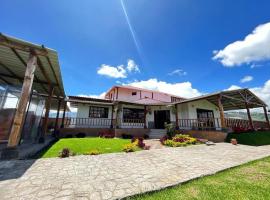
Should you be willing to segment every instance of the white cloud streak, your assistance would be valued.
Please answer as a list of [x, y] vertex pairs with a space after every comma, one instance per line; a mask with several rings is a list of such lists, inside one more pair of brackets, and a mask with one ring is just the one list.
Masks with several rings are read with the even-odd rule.
[[177, 69], [171, 72], [167, 74], [169, 75], [172, 76], [174, 75], [183, 76], [187, 75], [187, 71], [186, 73], [185, 71], [181, 69]]
[[242, 83], [244, 83], [249, 82], [253, 80], [253, 77], [251, 76], [247, 76], [243, 77], [240, 81]]
[[270, 58], [270, 22], [258, 26], [254, 29], [252, 33], [248, 34], [243, 40], [236, 41], [228, 45], [223, 49], [222, 50], [214, 51], [214, 55], [213, 59], [216, 60], [220, 61], [224, 66], [231, 67], [238, 66], [242, 64], [248, 64], [253, 62], [269, 60]]

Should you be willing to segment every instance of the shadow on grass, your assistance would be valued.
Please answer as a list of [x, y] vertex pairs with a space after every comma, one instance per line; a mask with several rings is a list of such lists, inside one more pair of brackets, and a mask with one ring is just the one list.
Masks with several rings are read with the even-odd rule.
[[233, 138], [237, 139], [238, 143], [241, 144], [253, 146], [255, 146], [270, 145], [270, 131], [253, 131], [255, 132], [239, 133], [229, 133], [226, 139], [226, 142], [231, 142], [229, 141]]

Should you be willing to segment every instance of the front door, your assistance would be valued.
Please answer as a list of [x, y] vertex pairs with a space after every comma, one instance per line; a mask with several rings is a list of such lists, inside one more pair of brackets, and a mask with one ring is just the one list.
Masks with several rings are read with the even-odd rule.
[[159, 111], [154, 111], [154, 116], [155, 128], [158, 129], [163, 129], [165, 128], [164, 124], [165, 126], [165, 122], [168, 123], [170, 123], [170, 111], [168, 110], [157, 110]]

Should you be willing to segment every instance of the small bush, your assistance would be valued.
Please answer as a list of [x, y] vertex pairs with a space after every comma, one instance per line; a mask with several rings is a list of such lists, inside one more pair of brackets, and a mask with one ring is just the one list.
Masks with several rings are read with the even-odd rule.
[[133, 139], [132, 137], [131, 143], [136, 143], [136, 144], [139, 148], [143, 148], [145, 146], [144, 139], [143, 137], [134, 137]]
[[122, 134], [122, 138], [125, 139], [132, 139], [134, 137], [132, 135], [124, 134]]
[[59, 157], [61, 158], [65, 158], [73, 155], [70, 149], [68, 148], [63, 148], [59, 153]]
[[81, 132], [75, 135], [77, 136], [75, 137], [80, 138], [85, 138], [86, 136], [86, 134]]
[[168, 138], [168, 136], [164, 136], [161, 138], [160, 139], [161, 144], [165, 145], [164, 144], [164, 143]]
[[124, 145], [123, 150], [124, 151], [128, 153], [128, 152], [132, 152], [136, 151], [137, 147], [136, 143], [134, 141], [133, 143], [127, 144]]
[[102, 153], [98, 150], [96, 149], [95, 149], [93, 150], [92, 150], [84, 154], [85, 155], [98, 155]]
[[172, 139], [162, 140], [164, 141], [162, 141], [164, 145], [172, 147], [181, 147], [189, 145], [195, 144], [197, 143], [197, 139], [189, 136], [190, 135], [180, 135], [182, 134], [174, 136]]
[[73, 135], [72, 134], [68, 134], [64, 137], [67, 138], [73, 138]]

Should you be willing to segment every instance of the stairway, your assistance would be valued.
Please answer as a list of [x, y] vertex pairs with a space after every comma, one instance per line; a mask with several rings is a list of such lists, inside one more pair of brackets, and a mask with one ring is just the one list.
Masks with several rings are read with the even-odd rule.
[[163, 137], [165, 134], [166, 136], [166, 130], [164, 129], [150, 129], [149, 138], [152, 139], [159, 139]]

